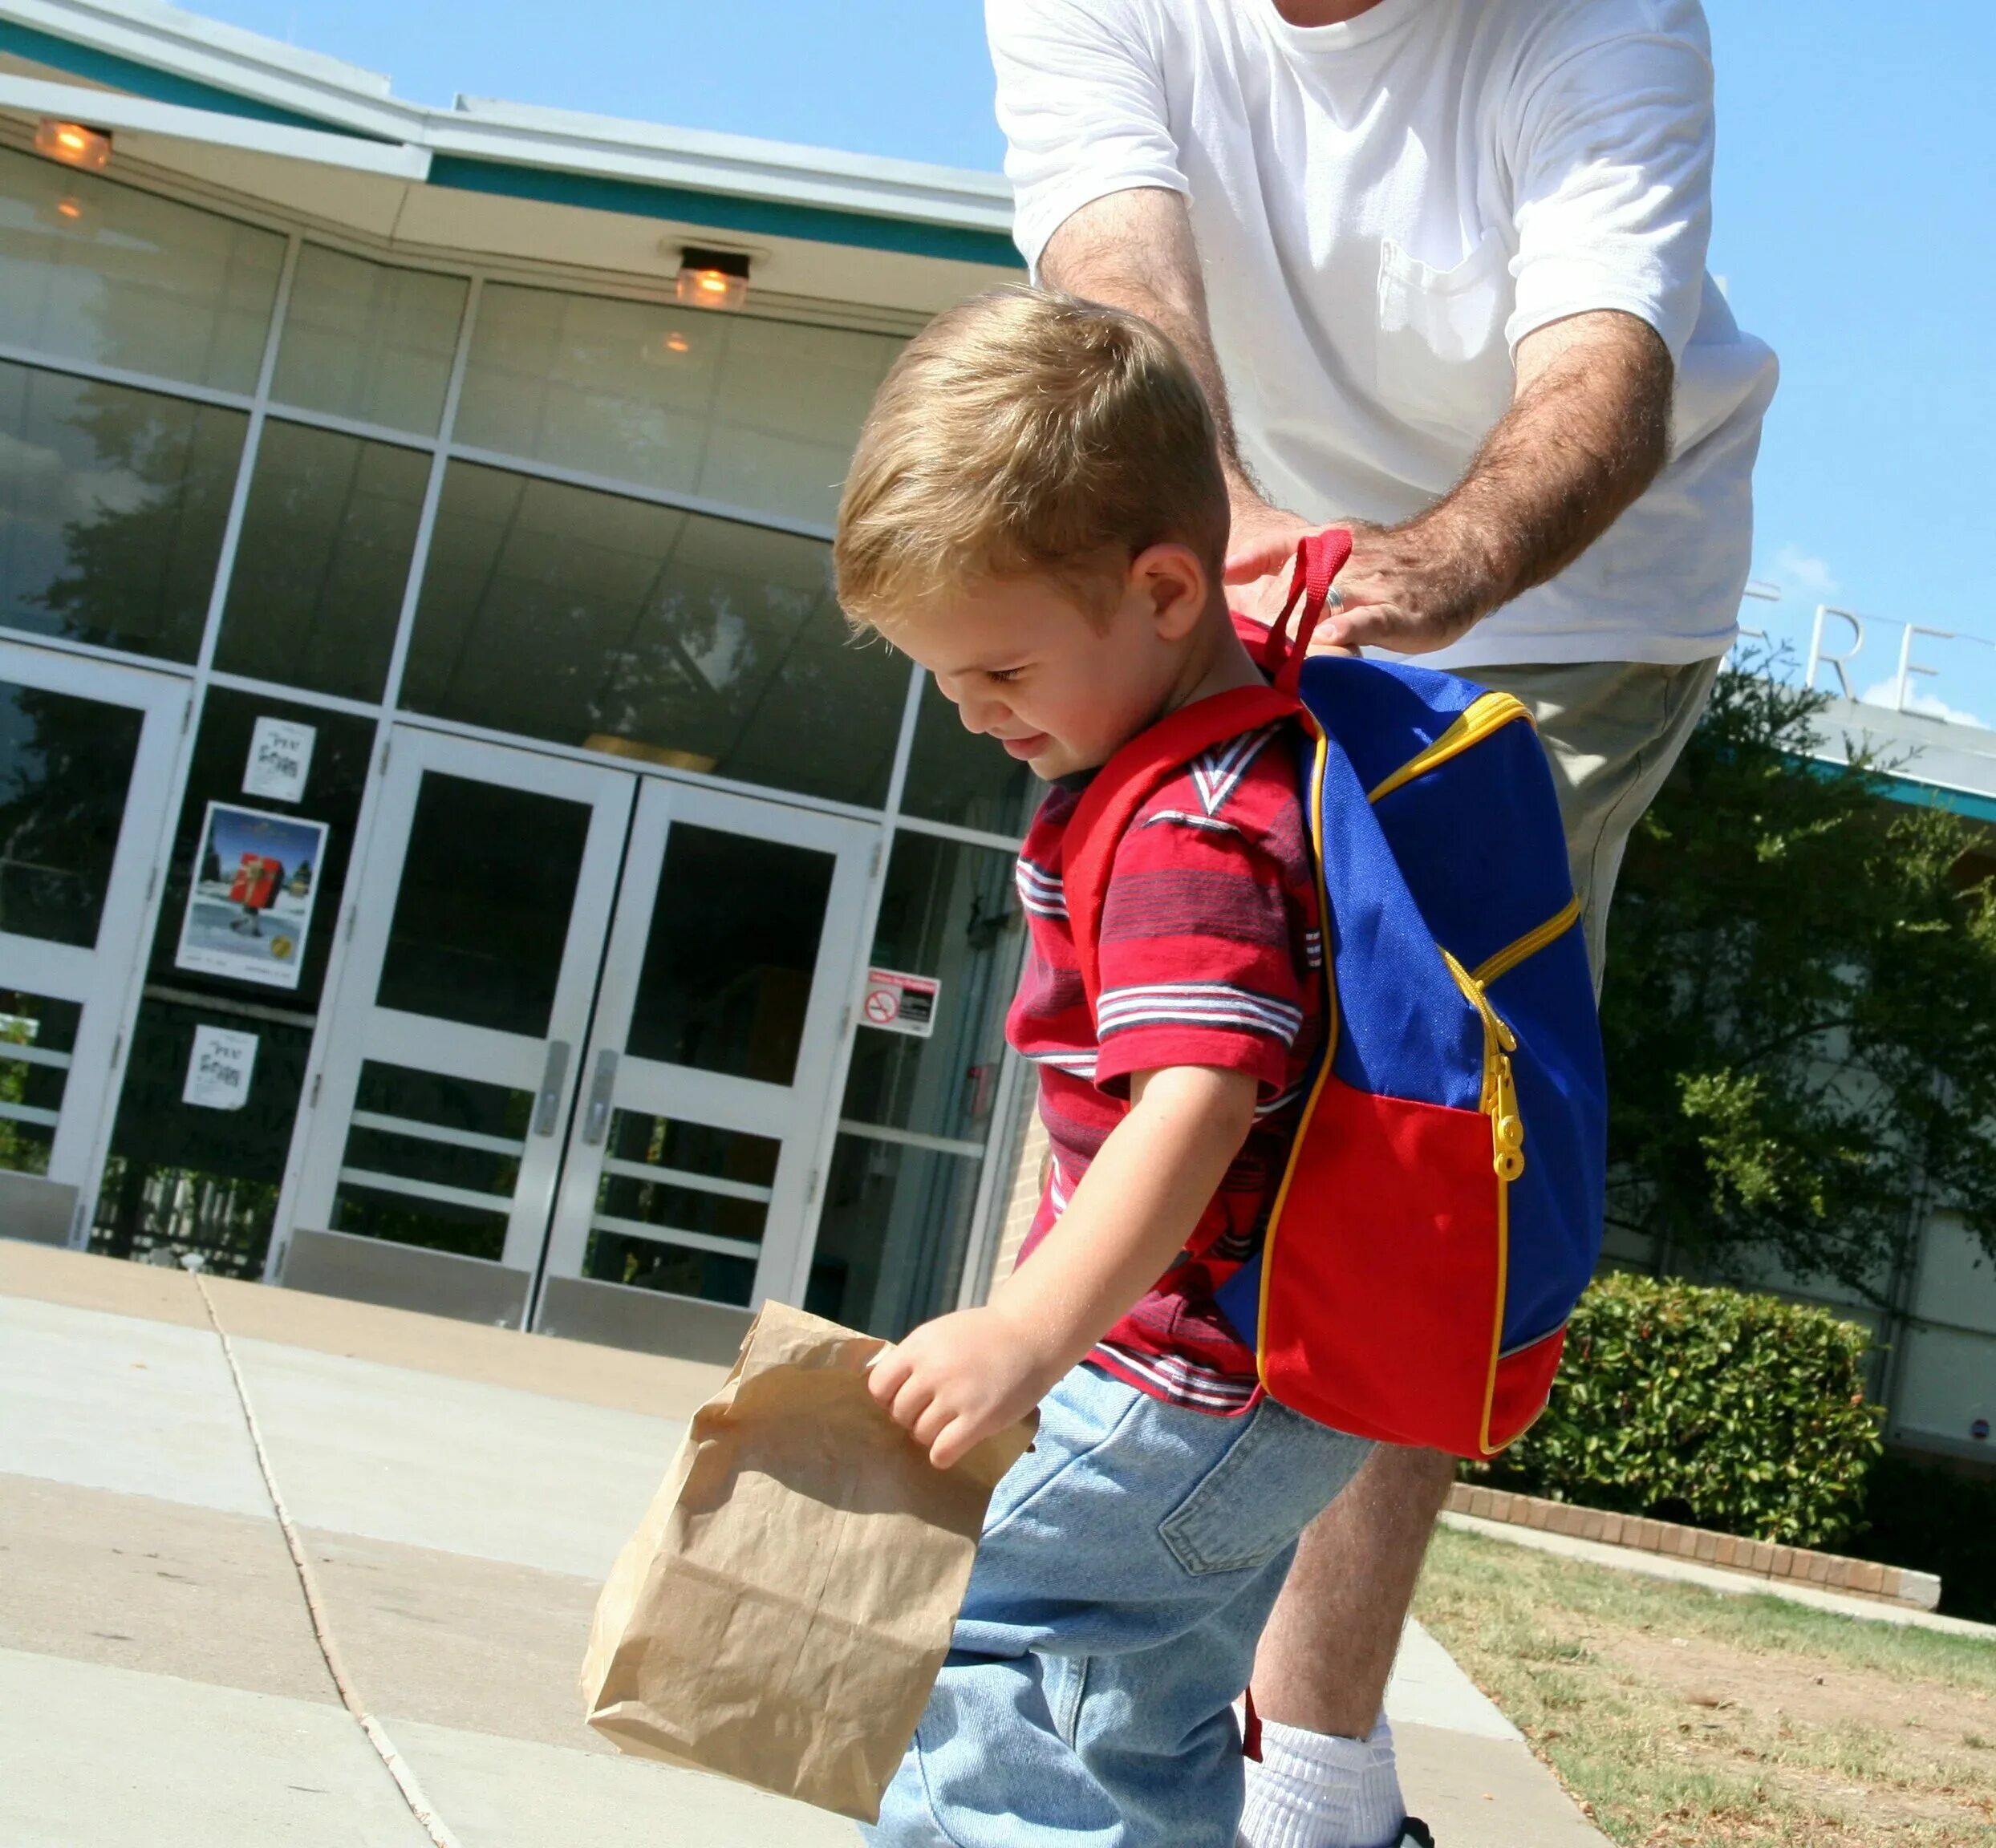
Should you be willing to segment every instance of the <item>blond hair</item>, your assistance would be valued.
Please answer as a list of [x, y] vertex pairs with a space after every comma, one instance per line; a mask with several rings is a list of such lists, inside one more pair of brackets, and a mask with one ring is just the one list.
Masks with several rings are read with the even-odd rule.
[[1013, 285], [981, 294], [939, 315], [900, 355], [880, 387], [859, 440], [842, 496], [834, 554], [838, 598], [854, 622], [875, 626], [918, 602], [977, 582], [1052, 574], [1092, 614], [1106, 610], [1131, 557], [1167, 539], [1194, 546], [1217, 578], [1226, 545], [1229, 513], [1211, 413], [1197, 379], [1168, 337], [1139, 317], [1057, 292]]

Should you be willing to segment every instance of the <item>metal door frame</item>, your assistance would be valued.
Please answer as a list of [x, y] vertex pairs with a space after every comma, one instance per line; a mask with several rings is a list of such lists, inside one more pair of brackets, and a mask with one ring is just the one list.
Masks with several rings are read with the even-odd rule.
[[[536, 1107], [524, 1142], [501, 1263], [530, 1279], [539, 1265], [582, 1064], [573, 1054], [586, 1031], [613, 910], [637, 778], [621, 765], [585, 763], [420, 728], [397, 727], [379, 781], [363, 850], [352, 872], [336, 994], [331, 981], [322, 1007], [321, 1044], [315, 1049], [295, 1181], [282, 1206], [266, 1279], [277, 1276], [290, 1230], [326, 1227], [339, 1181], [362, 1064], [371, 1057], [535, 1092]], [[378, 1007], [375, 1000], [424, 774], [428, 772], [581, 802], [593, 808], [546, 1038], [529, 1054], [522, 1036]], [[456, 1041], [448, 1064], [437, 1058], [441, 1040]]]
[[82, 1004], [76, 1045], [69, 1054], [44, 1053], [30, 1061], [65, 1067], [67, 1074], [50, 1157], [48, 1179], [79, 1190], [67, 1241], [75, 1249], [87, 1246], [150, 947], [149, 930], [171, 825], [177, 761], [188, 733], [193, 693], [190, 680], [180, 675], [47, 649], [10, 637], [0, 640], [0, 679], [83, 699], [136, 710], [144, 715], [95, 945], [88, 948], [0, 932], [8, 987]]
[[[850, 1003], [866, 946], [882, 834], [878, 825], [667, 779], [645, 778], [639, 798], [590, 1035], [579, 1070], [588, 1074], [590, 1101], [575, 1112], [532, 1323], [538, 1325], [547, 1278], [579, 1280], [604, 1165], [610, 1111], [626, 1107], [777, 1139], [782, 1145], [768, 1206], [750, 1309], [772, 1296], [798, 1300], [808, 1275], [837, 1111], [834, 1088], [843, 1078], [845, 1044], [852, 1031]], [[787, 1086], [631, 1057], [623, 1052], [653, 917], [675, 898], [660, 888], [671, 829], [679, 823], [827, 853], [834, 862], [794, 1073]], [[733, 1193], [736, 1187], [686, 1176], [696, 1189]], [[703, 1237], [686, 1234], [673, 1242], [700, 1248]]]

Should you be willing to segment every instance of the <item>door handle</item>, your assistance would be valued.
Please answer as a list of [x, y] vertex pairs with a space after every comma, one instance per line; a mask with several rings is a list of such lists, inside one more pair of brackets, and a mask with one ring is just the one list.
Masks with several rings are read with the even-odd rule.
[[590, 1086], [581, 1141], [586, 1145], [597, 1145], [603, 1141], [610, 1112], [619, 1055], [614, 1049], [602, 1048], [598, 1053]]
[[532, 1133], [538, 1137], [551, 1137], [555, 1132], [561, 1096], [570, 1053], [570, 1043], [556, 1039], [549, 1042], [542, 1082], [538, 1090], [532, 1125]]

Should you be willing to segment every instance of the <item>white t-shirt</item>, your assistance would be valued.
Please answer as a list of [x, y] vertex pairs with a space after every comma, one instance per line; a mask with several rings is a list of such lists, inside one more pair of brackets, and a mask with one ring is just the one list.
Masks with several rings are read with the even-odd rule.
[[987, 0], [1020, 248], [1033, 265], [1058, 225], [1091, 200], [1135, 187], [1167, 188], [1187, 197], [1243, 457], [1276, 502], [1310, 518], [1406, 519], [1449, 490], [1511, 399], [1513, 350], [1532, 330], [1582, 310], [1625, 310], [1655, 327], [1678, 363], [1672, 460], [1645, 493], [1572, 567], [1490, 617], [1430, 664], [1698, 660], [1726, 650], [1750, 564], [1751, 469], [1777, 367], [1769, 348], [1740, 330], [1706, 270], [1714, 128], [1709, 34], [1697, 0], [1385, 0], [1345, 25], [1292, 27], [1267, 0]]

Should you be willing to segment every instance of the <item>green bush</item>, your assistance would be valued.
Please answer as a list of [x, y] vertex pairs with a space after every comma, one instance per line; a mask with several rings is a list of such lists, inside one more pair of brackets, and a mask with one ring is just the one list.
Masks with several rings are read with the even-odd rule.
[[1866, 1473], [1880, 1450], [1878, 1411], [1864, 1402], [1863, 1363], [1869, 1335], [1826, 1311], [1731, 1290], [1619, 1275], [1597, 1281], [1576, 1309], [1548, 1409], [1525, 1438], [1491, 1465], [1493, 1483], [1595, 1508], [1676, 1519], [1748, 1538], [1806, 1546], [1835, 1545], [1862, 1519]]

